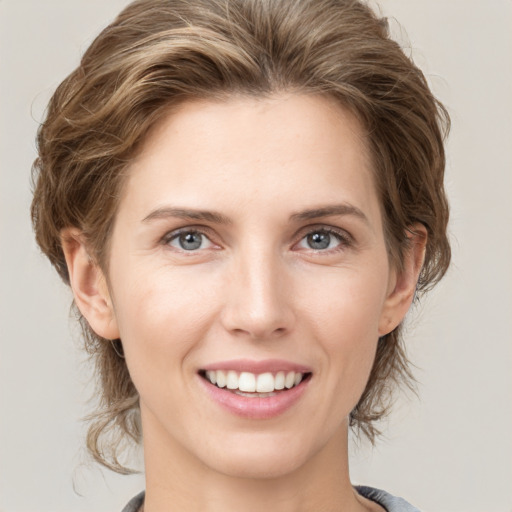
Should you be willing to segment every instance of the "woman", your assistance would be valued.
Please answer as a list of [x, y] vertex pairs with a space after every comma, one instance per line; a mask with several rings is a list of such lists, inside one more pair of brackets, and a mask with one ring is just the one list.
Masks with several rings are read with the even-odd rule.
[[373, 440], [378, 432], [375, 422], [387, 412], [392, 387], [400, 383], [410, 386], [411, 376], [400, 338], [400, 325], [415, 295], [434, 285], [447, 270], [450, 254], [446, 233], [448, 210], [443, 185], [444, 161], [443, 138], [449, 119], [429, 90], [423, 75], [388, 36], [385, 25], [362, 3], [338, 0], [203, 0], [185, 1], [143, 0], [132, 3], [94, 41], [77, 69], [58, 87], [39, 133], [32, 212], [38, 243], [72, 290], [88, 348], [96, 362], [102, 398], [88, 433], [88, 449], [101, 464], [120, 472], [130, 471], [119, 459], [127, 441], [143, 442], [147, 490], [129, 503], [125, 511], [187, 510], [394, 511], [416, 510], [404, 501], [378, 490], [350, 485], [347, 440], [350, 426]]

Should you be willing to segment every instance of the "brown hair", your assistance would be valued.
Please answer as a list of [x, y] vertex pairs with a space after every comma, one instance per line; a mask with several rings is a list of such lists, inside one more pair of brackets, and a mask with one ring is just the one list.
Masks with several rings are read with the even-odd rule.
[[[447, 237], [448, 207], [443, 186], [445, 160], [443, 142], [449, 123], [447, 112], [430, 91], [423, 74], [389, 36], [386, 23], [358, 0], [139, 0], [129, 5], [95, 40], [84, 55], [78, 68], [63, 81], [50, 101], [47, 116], [38, 133], [39, 156], [33, 166], [35, 190], [32, 206], [32, 217], [38, 243], [65, 282], [70, 282], [61, 243], [61, 230], [73, 226], [81, 229], [98, 264], [106, 271], [110, 235], [127, 167], [151, 127], [176, 105], [190, 98], [226, 98], [235, 93], [263, 97], [281, 91], [329, 95], [356, 114], [366, 132], [384, 215], [386, 237], [392, 261], [399, 266], [408, 228], [419, 221], [428, 231], [425, 260], [417, 288], [419, 293], [433, 286], [445, 273], [451, 256]], [[84, 332], [86, 346], [95, 363], [99, 386], [99, 406], [92, 418], [88, 434], [88, 449], [99, 462], [119, 472], [127, 471], [117, 458], [126, 439], [140, 440], [138, 396], [123, 358], [121, 340], [108, 341], [97, 336], [77, 310]], [[366, 389], [351, 415], [351, 423], [373, 440], [378, 431], [374, 423], [388, 411], [392, 389], [398, 384], [411, 385], [412, 378], [398, 328], [379, 340], [375, 362]]]

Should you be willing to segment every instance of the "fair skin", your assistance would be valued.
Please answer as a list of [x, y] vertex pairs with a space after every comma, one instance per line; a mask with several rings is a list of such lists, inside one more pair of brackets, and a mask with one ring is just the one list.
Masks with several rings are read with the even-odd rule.
[[[269, 510], [287, 512], [384, 510], [358, 495], [351, 486], [348, 467], [348, 416], [364, 390], [373, 362], [378, 338], [398, 326], [410, 306], [424, 255], [425, 229], [417, 225], [400, 273], [390, 264], [383, 231], [382, 216], [361, 127], [352, 115], [326, 98], [291, 94], [262, 99], [236, 97], [224, 102], [189, 101], [157, 125], [129, 169], [112, 236], [107, 277], [94, 262], [76, 228], [62, 233], [75, 301], [95, 332], [107, 339], [121, 338], [127, 365], [140, 397], [147, 485], [145, 512], [173, 510], [218, 512]], [[207, 378], [206, 370], [220, 380], [219, 371], [271, 376], [276, 388], [279, 370], [301, 374], [297, 386], [260, 394], [220, 388]]]

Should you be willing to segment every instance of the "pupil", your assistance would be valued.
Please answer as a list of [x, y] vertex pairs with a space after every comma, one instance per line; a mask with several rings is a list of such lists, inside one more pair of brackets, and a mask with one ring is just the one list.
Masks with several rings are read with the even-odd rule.
[[181, 247], [186, 250], [193, 250], [197, 249], [201, 246], [202, 240], [202, 234], [195, 232], [191, 232], [180, 235], [179, 240]]
[[311, 248], [316, 249], [324, 249], [328, 247], [330, 243], [330, 235], [327, 233], [314, 233], [308, 236], [308, 243]]

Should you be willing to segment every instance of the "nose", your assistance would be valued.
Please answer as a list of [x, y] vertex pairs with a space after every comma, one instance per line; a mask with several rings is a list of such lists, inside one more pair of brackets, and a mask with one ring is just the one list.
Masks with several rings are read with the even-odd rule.
[[282, 336], [291, 331], [295, 322], [289, 278], [278, 255], [272, 254], [270, 250], [266, 254], [249, 251], [248, 255], [240, 255], [233, 263], [226, 291], [226, 301], [221, 315], [224, 328], [236, 335], [261, 340], [271, 339]]

